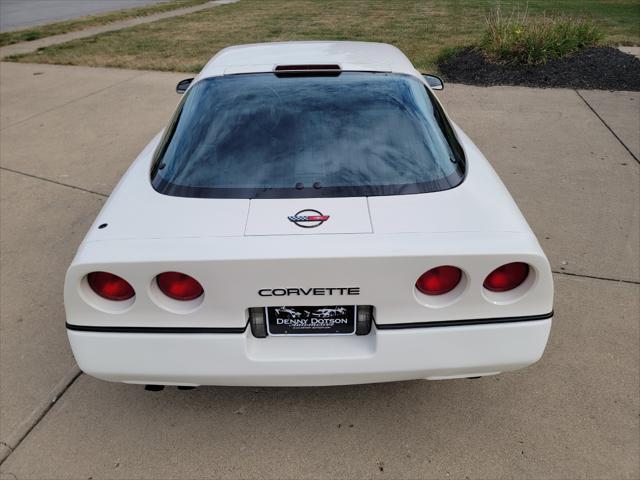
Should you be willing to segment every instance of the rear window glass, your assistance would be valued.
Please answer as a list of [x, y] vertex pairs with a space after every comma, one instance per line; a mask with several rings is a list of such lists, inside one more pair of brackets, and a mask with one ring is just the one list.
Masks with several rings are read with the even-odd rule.
[[422, 83], [409, 76], [385, 73], [344, 72], [331, 76], [278, 76], [272, 73], [234, 75], [209, 78], [195, 84], [186, 94], [158, 150], [152, 174], [153, 187], [161, 193], [178, 196], [218, 198], [286, 198], [395, 195], [445, 190], [458, 185], [464, 177], [464, 164], [462, 151], [442, 113]]

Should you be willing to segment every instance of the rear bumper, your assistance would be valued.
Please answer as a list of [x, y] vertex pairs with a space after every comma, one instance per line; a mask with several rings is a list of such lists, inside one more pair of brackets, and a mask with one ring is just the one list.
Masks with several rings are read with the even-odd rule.
[[150, 384], [266, 386], [312, 386], [369, 383], [416, 379], [441, 379], [493, 374], [525, 367], [537, 361], [543, 354], [551, 328], [552, 318], [542, 320], [474, 325], [384, 330], [374, 328], [367, 336], [271, 337], [263, 339], [254, 338], [248, 329], [242, 333], [171, 333], [68, 331], [69, 340], [75, 357], [81, 369], [88, 374], [109, 381]]

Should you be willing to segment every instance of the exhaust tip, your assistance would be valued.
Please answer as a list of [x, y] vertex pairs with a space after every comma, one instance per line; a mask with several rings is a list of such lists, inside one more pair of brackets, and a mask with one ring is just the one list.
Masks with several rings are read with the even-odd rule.
[[146, 384], [144, 388], [146, 391], [150, 391], [155, 392], [164, 390], [165, 386], [163, 385]]
[[268, 334], [266, 324], [265, 312], [264, 308], [249, 308], [249, 320], [253, 336], [257, 338], [266, 338]]

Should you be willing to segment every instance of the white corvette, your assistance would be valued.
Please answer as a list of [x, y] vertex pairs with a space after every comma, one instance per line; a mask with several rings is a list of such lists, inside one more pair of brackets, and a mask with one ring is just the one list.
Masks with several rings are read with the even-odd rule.
[[384, 44], [353, 42], [290, 42], [236, 46], [218, 52], [196, 78], [178, 83], [178, 92], [186, 92], [167, 128], [147, 145], [117, 186], [81, 245], [68, 271], [65, 284], [66, 327], [75, 358], [84, 372], [105, 380], [156, 385], [329, 385], [413, 379], [441, 379], [490, 375], [530, 365], [542, 356], [552, 324], [553, 285], [550, 267], [539, 243], [491, 166], [463, 131], [450, 121], [432, 91], [443, 88], [439, 78], [420, 74], [397, 48]]

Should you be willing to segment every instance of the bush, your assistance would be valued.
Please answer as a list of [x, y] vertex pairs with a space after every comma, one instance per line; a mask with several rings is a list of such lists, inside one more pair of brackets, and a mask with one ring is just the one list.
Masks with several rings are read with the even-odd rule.
[[486, 29], [480, 46], [489, 60], [505, 63], [530, 64], [538, 64], [545, 63], [551, 59], [560, 58], [584, 48], [596, 45], [603, 37], [602, 33], [591, 19], [566, 16], [545, 16], [529, 18], [526, 9], [522, 14], [515, 8], [509, 16], [503, 15], [499, 5], [486, 16]]

